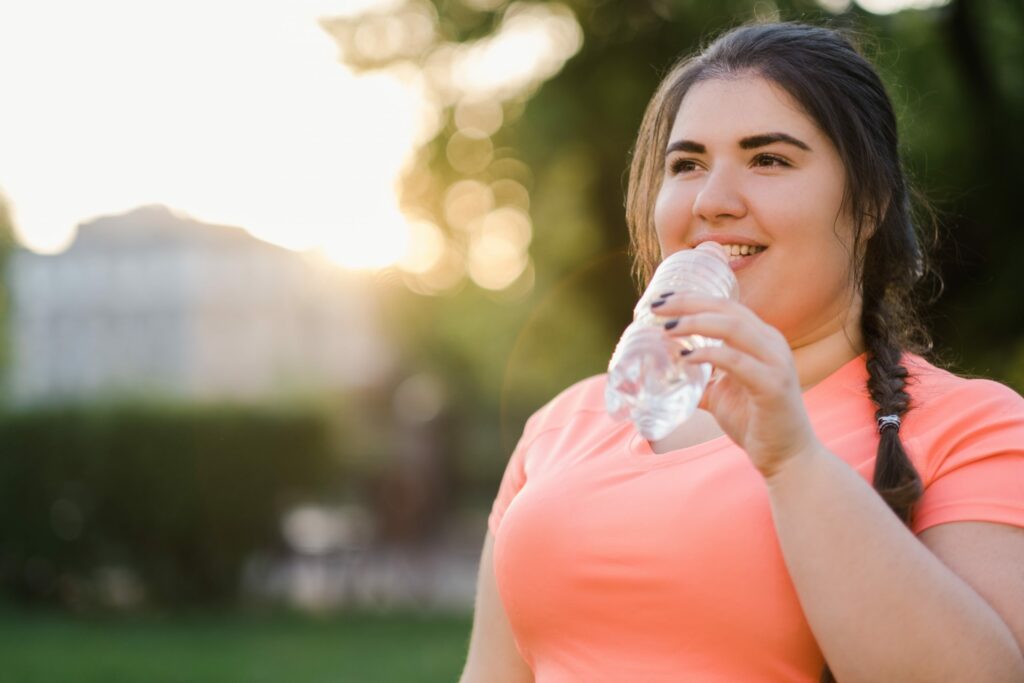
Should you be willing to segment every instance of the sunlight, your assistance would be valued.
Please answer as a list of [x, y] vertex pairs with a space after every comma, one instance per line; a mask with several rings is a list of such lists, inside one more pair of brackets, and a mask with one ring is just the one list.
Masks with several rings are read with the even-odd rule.
[[857, 0], [857, 4], [871, 13], [880, 15], [891, 14], [904, 10], [911, 9], [921, 10], [944, 6], [948, 4], [950, 0]]
[[[950, 0], [856, 0], [856, 4], [865, 10], [874, 14], [881, 15], [891, 14], [910, 9], [917, 10], [923, 10], [948, 5]], [[818, 0], [818, 4], [830, 12], [839, 13], [848, 11], [854, 0]]]
[[0, 116], [0, 188], [9, 199], [19, 239], [32, 250], [58, 252], [74, 238], [75, 225], [98, 215], [117, 213], [145, 204], [162, 203], [204, 221], [242, 226], [260, 238], [295, 250], [317, 249], [342, 265], [357, 268], [382, 267], [402, 257], [408, 238], [394, 189], [417, 144], [433, 135], [437, 116], [429, 117], [421, 81], [412, 69], [356, 76], [337, 61], [337, 46], [316, 22], [319, 15], [344, 13], [350, 2], [158, 2], [49, 0], [0, 9], [0, 69], [8, 103]]
[[560, 4], [554, 3], [547, 5], [518, 3], [509, 8], [499, 29], [494, 36], [466, 47], [456, 55], [453, 65], [453, 81], [462, 92], [489, 93], [501, 97], [524, 90], [545, 80], [559, 71], [567, 59], [576, 53], [582, 45], [582, 32], [570, 9]]

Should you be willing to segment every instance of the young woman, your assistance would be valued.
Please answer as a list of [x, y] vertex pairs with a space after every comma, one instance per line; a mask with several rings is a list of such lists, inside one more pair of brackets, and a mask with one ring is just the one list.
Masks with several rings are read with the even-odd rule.
[[739, 303], [668, 293], [656, 305], [673, 335], [703, 334], [725, 342], [687, 355], [686, 362], [709, 362], [719, 370], [696, 415], [664, 440], [649, 444], [630, 423], [614, 422], [604, 413], [604, 375], [571, 386], [531, 417], [512, 455], [490, 516], [481, 565], [475, 619], [463, 683], [692, 682], [1024, 682], [1024, 399], [998, 382], [957, 378], [922, 359], [922, 335], [911, 305], [911, 291], [926, 266], [912, 223], [892, 106], [875, 71], [844, 37], [832, 30], [792, 23], [737, 28], [670, 71], [649, 106], [635, 146], [627, 204], [637, 271], [645, 285], [662, 257], [710, 239], [728, 246], [740, 288]]

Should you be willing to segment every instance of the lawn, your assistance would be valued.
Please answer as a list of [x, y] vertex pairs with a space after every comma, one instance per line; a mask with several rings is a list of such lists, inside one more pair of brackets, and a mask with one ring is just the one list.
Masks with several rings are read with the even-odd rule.
[[155, 617], [124, 619], [87, 619], [0, 610], [0, 681], [15, 683], [250, 683], [271, 682], [294, 683], [455, 683], [461, 670], [470, 628], [470, 617], [406, 615], [354, 615], [319, 618], [288, 615]]

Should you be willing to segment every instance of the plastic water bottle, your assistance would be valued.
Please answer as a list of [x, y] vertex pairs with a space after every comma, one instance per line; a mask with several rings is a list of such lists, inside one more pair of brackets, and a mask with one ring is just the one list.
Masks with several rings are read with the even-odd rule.
[[634, 309], [634, 320], [625, 330], [610, 359], [605, 395], [607, 412], [615, 419], [631, 419], [644, 437], [650, 440], [659, 440], [672, 432], [695, 412], [711, 375], [712, 368], [709, 363], [692, 364], [683, 361], [681, 352], [711, 345], [720, 345], [721, 341], [697, 335], [682, 337], [671, 336], [664, 328], [664, 323], [671, 318], [659, 317], [649, 305], [664, 292], [688, 292], [733, 299], [738, 297], [738, 286], [723, 246], [713, 242], [704, 242], [696, 248], [682, 250], [672, 254], [659, 265], [649, 285]]

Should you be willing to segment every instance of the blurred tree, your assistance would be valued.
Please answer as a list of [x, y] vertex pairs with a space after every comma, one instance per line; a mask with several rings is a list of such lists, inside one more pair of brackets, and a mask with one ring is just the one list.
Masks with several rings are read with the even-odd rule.
[[[942, 99], [932, 108], [942, 112], [945, 126], [927, 140], [920, 140], [914, 152], [919, 168], [941, 155], [942, 163], [930, 162], [921, 180], [946, 211], [945, 224], [951, 244], [944, 253], [948, 294], [939, 307], [941, 316], [937, 326], [942, 343], [962, 357], [964, 368], [995, 374], [1016, 383], [1018, 390], [1024, 390], [1024, 303], [1024, 272], [1014, 258], [1024, 245], [1024, 239], [1013, 218], [1021, 188], [1021, 175], [1014, 165], [1024, 152], [1024, 69], [1024, 4], [997, 0], [955, 0], [933, 21], [932, 57], [924, 49], [918, 53], [913, 73], [903, 74], [922, 94], [942, 88]], [[948, 60], [950, 67], [942, 82], [936, 78], [935, 59]], [[956, 258], [951, 249], [959, 251], [964, 258]]]
[[228, 405], [166, 405], [139, 403], [23, 409], [0, 415], [0, 594], [28, 602], [46, 602], [84, 609], [101, 608], [118, 602], [116, 586], [107, 585], [110, 571], [136, 577], [145, 604], [163, 607], [229, 604], [239, 596], [241, 572], [250, 559], [284, 552], [280, 516], [294, 507], [330, 498], [348, 475], [346, 456], [334, 443], [351, 444], [347, 434], [332, 434], [331, 418], [321, 408], [258, 408]]
[[[442, 123], [435, 138], [424, 147], [404, 192], [406, 207], [429, 216], [453, 238], [460, 230], [445, 217], [445, 189], [466, 178], [492, 184], [503, 175], [507, 158], [521, 161], [529, 171], [529, 212], [535, 227], [530, 249], [534, 283], [523, 292], [491, 292], [467, 283], [441, 296], [420, 296], [395, 286], [392, 301], [414, 363], [436, 367], [448, 378], [456, 395], [452, 408], [471, 424], [466, 467], [501, 468], [526, 416], [570, 382], [603, 370], [616, 337], [628, 321], [636, 291], [630, 280], [623, 204], [629, 153], [646, 103], [669, 64], [724, 29], [751, 20], [803, 20], [850, 28], [860, 35], [887, 82], [900, 115], [907, 163], [917, 183], [938, 207], [943, 241], [937, 257], [945, 279], [946, 293], [928, 312], [941, 356], [961, 370], [987, 374], [1024, 385], [1024, 318], [1021, 297], [1024, 273], [1014, 262], [1024, 239], [1012, 218], [1020, 182], [1011, 165], [1024, 151], [1021, 134], [1024, 110], [1024, 6], [1008, 0], [954, 0], [944, 7], [875, 16], [850, 3], [834, 12], [811, 0], [727, 0], [713, 4], [685, 0], [570, 0], [528, 4], [572, 13], [583, 36], [580, 50], [547, 80], [502, 101], [503, 126], [489, 135], [494, 151], [492, 164], [468, 171], [453, 166], [448, 149], [457, 131], [458, 98], [440, 96]], [[461, 47], [478, 45], [500, 33], [509, 15], [526, 5], [494, 0], [407, 0], [405, 7], [434, 23], [430, 39], [392, 42], [391, 51], [359, 31], [383, 19], [375, 14], [324, 24], [337, 37], [345, 61], [361, 69], [383, 69], [413, 63], [433, 82]], [[502, 442], [494, 443], [495, 412], [500, 409]]]

